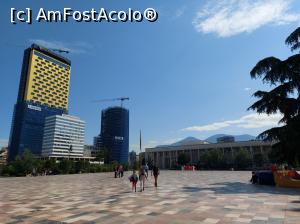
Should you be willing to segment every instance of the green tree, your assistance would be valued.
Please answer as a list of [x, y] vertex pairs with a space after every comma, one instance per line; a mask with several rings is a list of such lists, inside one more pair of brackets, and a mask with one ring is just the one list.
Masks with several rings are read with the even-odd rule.
[[85, 172], [86, 168], [85, 170], [85, 162], [82, 160], [78, 161], [75, 163], [75, 173], [78, 173]]
[[222, 164], [223, 162], [222, 157], [222, 153], [221, 151], [217, 149], [214, 149], [209, 151], [209, 167], [213, 169], [218, 169], [222, 168], [223, 164]]
[[32, 173], [34, 168], [36, 169], [37, 167], [36, 163], [37, 163], [36, 159], [28, 149], [26, 149], [21, 156], [19, 154], [16, 158], [11, 164], [14, 167], [10, 170], [14, 170], [14, 175], [19, 176], [24, 176], [28, 174]]
[[60, 172], [59, 165], [55, 159], [51, 159], [51, 158], [47, 160], [46, 160], [44, 164], [44, 168], [46, 172], [47, 170], [47, 173], [52, 174], [60, 174], [61, 170]]
[[2, 175], [5, 176], [16, 176], [16, 173], [15, 166], [14, 166], [11, 164], [4, 166], [2, 171]]
[[75, 173], [75, 171], [74, 162], [72, 160], [66, 159], [65, 158], [61, 160], [59, 164], [59, 167], [60, 173], [64, 174], [68, 174]]
[[235, 165], [237, 169], [245, 169], [250, 167], [252, 162], [250, 153], [246, 150], [244, 149], [240, 149], [242, 150], [239, 150], [235, 156]]
[[189, 163], [190, 160], [187, 154], [183, 153], [180, 153], [178, 156], [177, 161], [179, 165], [187, 165], [185, 164]]
[[221, 150], [216, 149], [212, 149], [203, 153], [200, 157], [200, 160], [198, 164], [201, 167], [208, 169], [222, 169], [226, 168], [226, 158], [228, 158], [224, 155], [223, 154]]
[[257, 153], [253, 155], [253, 161], [256, 167], [262, 167], [265, 163], [266, 161], [264, 155], [260, 153]]
[[[282, 119], [280, 120], [281, 126], [269, 129], [260, 134], [259, 137], [264, 140], [275, 141], [272, 151], [273, 157], [277, 157], [277, 161], [286, 162], [292, 165], [297, 164], [300, 159], [300, 151], [299, 149], [300, 141], [300, 67], [300, 54], [295, 54], [285, 60], [281, 60], [275, 57], [268, 57], [258, 62], [250, 73], [253, 79], [261, 78], [264, 82], [274, 88], [269, 91], [258, 91], [253, 94], [256, 97], [260, 99], [248, 108], [254, 110], [260, 113], [274, 114], [278, 112], [282, 114]], [[286, 44], [291, 47], [291, 51], [300, 50], [300, 26], [286, 39]]]

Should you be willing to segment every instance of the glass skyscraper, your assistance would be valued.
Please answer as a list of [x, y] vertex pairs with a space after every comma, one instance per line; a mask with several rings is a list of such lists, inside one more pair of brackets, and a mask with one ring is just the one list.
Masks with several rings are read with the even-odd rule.
[[128, 163], [129, 145], [129, 111], [122, 107], [111, 107], [102, 111], [101, 122], [101, 128], [100, 139], [99, 143], [101, 144], [101, 150], [105, 149], [108, 150], [109, 156], [109, 162], [115, 161], [121, 163]]
[[45, 118], [54, 115], [61, 115], [68, 112], [68, 101], [70, 77], [71, 65], [71, 61], [47, 49], [35, 44], [33, 44], [30, 48], [26, 49], [24, 53], [17, 103], [15, 104], [13, 118], [10, 135], [9, 146], [9, 161], [14, 160], [17, 155], [22, 153], [26, 149], [30, 150], [33, 154], [40, 155], [42, 150], [43, 133]]

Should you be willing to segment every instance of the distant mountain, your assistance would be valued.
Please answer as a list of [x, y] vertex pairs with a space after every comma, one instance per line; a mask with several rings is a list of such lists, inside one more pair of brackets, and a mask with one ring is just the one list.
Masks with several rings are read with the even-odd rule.
[[235, 141], [248, 141], [253, 140], [257, 137], [250, 135], [246, 134], [242, 135], [231, 135], [222, 134], [218, 134], [211, 136], [205, 140], [201, 140], [194, 137], [188, 137], [184, 139], [169, 145], [159, 145], [155, 147], [162, 147], [175, 146], [188, 145], [197, 143], [200, 144], [216, 143], [217, 142], [217, 138], [225, 136], [233, 136], [235, 139]]
[[155, 147], [162, 147], [177, 146], [186, 145], [198, 143], [202, 144], [207, 143], [203, 141], [194, 137], [188, 137], [186, 138], [181, 140], [177, 142], [167, 145], [159, 145]]
[[251, 135], [246, 134], [240, 135], [231, 135], [221, 134], [218, 134], [211, 136], [208, 138], [204, 140], [211, 143], [215, 143], [217, 142], [217, 138], [227, 136], [233, 136], [235, 139], [235, 141], [248, 141], [256, 139], [256, 137]]

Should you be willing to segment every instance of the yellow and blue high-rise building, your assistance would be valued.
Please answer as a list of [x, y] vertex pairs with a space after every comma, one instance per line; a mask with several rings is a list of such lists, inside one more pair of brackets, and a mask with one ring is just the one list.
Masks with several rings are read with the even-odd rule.
[[49, 116], [67, 114], [68, 112], [68, 99], [70, 82], [71, 66], [71, 61], [64, 57], [50, 50], [38, 45], [34, 44], [30, 48], [26, 49], [24, 53], [17, 103], [15, 104], [13, 118], [10, 135], [9, 146], [9, 159], [10, 161], [14, 160], [16, 156], [21, 154], [27, 149], [36, 155], [40, 155], [42, 151], [43, 134], [45, 118]]

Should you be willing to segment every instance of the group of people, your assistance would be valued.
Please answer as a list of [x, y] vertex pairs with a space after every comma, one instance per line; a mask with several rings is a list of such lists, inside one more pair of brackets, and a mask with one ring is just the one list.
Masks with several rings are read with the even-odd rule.
[[[136, 193], [136, 186], [138, 181], [140, 181], [140, 190], [141, 192], [144, 191], [145, 187], [145, 181], [148, 180], [148, 176], [149, 168], [147, 164], [146, 165], [142, 165], [139, 170], [138, 173], [138, 175], [134, 169], [133, 172], [129, 179], [132, 184], [132, 191], [134, 190]], [[154, 165], [151, 171], [151, 177], [153, 174], [154, 178], [154, 186], [157, 187], [157, 181], [159, 173], [159, 168], [155, 166]]]

